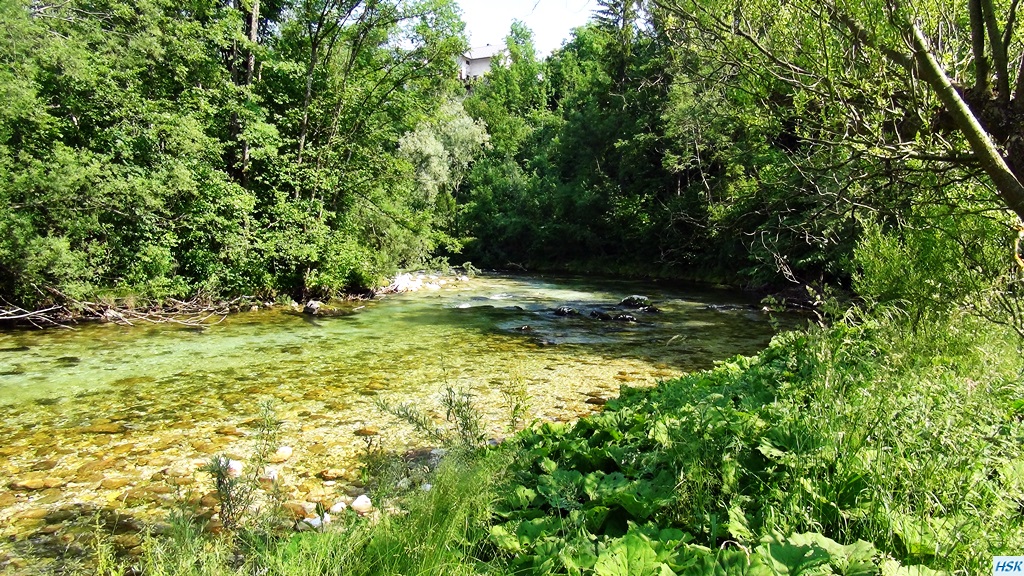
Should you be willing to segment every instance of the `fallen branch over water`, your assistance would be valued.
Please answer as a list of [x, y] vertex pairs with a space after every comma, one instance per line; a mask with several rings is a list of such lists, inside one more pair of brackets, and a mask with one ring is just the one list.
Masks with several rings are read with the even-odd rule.
[[222, 322], [230, 312], [250, 308], [261, 303], [253, 297], [239, 297], [228, 301], [215, 300], [201, 293], [188, 301], [171, 298], [162, 301], [140, 300], [134, 297], [104, 300], [97, 302], [76, 299], [51, 287], [39, 290], [58, 303], [36, 310], [28, 310], [5, 301], [0, 309], [0, 326], [32, 326], [38, 328], [58, 327], [72, 329], [72, 325], [82, 321], [98, 321], [133, 326], [139, 323], [162, 324], [174, 324], [188, 326], [210, 326]]
[[38, 310], [31, 311], [5, 303], [7, 307], [0, 310], [0, 321], [5, 321], [17, 324], [29, 324], [39, 328], [58, 326], [67, 328], [68, 326], [58, 319], [66, 317], [69, 312], [62, 306], [53, 306]]

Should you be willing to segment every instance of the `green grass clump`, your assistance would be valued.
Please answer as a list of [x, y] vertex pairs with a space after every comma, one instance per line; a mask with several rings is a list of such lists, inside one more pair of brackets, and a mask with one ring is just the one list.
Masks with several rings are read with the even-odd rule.
[[508, 459], [505, 453], [496, 451], [479, 458], [464, 459], [457, 457], [446, 458], [432, 478], [432, 487], [429, 491], [417, 490], [399, 500], [401, 509], [384, 514], [376, 522], [349, 516], [342, 525], [322, 533], [301, 534], [261, 554], [258, 562], [265, 566], [269, 575], [293, 576], [317, 574], [374, 575], [402, 574], [449, 575], [500, 573], [500, 563], [490, 567], [479, 559], [485, 556], [487, 528], [490, 522], [492, 505], [498, 499], [497, 488]]

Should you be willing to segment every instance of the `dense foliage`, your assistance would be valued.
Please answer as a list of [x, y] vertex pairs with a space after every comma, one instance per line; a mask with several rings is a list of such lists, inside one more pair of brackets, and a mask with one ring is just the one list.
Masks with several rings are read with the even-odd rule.
[[[646, 573], [709, 574], [706, 562], [717, 563], [725, 573], [773, 574], [772, 564], [787, 566], [790, 573], [816, 568], [823, 574], [895, 574], [886, 557], [949, 571], [986, 572], [992, 556], [1022, 546], [1019, 505], [1022, 496], [1020, 390], [1011, 374], [985, 374], [976, 363], [986, 361], [953, 337], [937, 343], [943, 354], [922, 366], [917, 347], [930, 338], [918, 333], [910, 343], [884, 323], [869, 321], [855, 326], [842, 324], [827, 331], [786, 335], [755, 359], [739, 359], [710, 372], [662, 384], [652, 390], [627, 390], [607, 411], [565, 430], [546, 426], [519, 439], [525, 452], [513, 487], [496, 512], [498, 519], [490, 534], [502, 552], [536, 573], [610, 573], [606, 567], [630, 548], [641, 548]], [[848, 549], [828, 543], [827, 538], [849, 545]], [[805, 534], [784, 540], [782, 534]]]
[[[919, 66], [908, 68], [891, 52], [906, 49], [902, 24], [913, 10], [932, 42], [920, 52], [949, 65], [953, 85], [967, 98], [987, 140], [1008, 147], [1011, 168], [1017, 131], [1004, 123], [1016, 117], [1011, 99], [994, 87], [1014, 70], [980, 67], [996, 47], [972, 49], [967, 5], [864, 3], [841, 9], [831, 2], [741, 2], [603, 0], [594, 20], [545, 61], [534, 59], [529, 37], [520, 30], [509, 37], [507, 63], [473, 92], [465, 107], [488, 125], [493, 147], [471, 170], [463, 195], [464, 227], [472, 261], [502, 266], [515, 264], [722, 277], [733, 283], [848, 282], [856, 274], [851, 255], [867, 221], [889, 230], [948, 228], [934, 220], [953, 221], [961, 214], [986, 212], [1004, 228], [994, 232], [1008, 245], [1011, 204], [995, 179], [984, 176], [989, 164]], [[1016, 4], [981, 2], [994, 11], [988, 21], [1003, 44], [1019, 50], [1013, 38]], [[874, 45], [854, 33], [865, 22]]]
[[827, 1], [795, 3], [780, 12], [774, 2], [733, 5], [695, 0], [602, 0], [594, 18], [550, 57], [539, 59], [527, 28], [514, 24], [503, 61], [468, 91], [456, 79], [455, 58], [465, 47], [457, 12], [450, 0], [307, 0], [213, 3], [33, 3], [5, 0], [0, 12], [8, 30], [0, 45], [3, 103], [0, 107], [0, 295], [23, 306], [68, 297], [316, 293], [372, 285], [383, 273], [448, 255], [494, 267], [559, 267], [710, 277], [738, 284], [849, 282], [856, 273], [851, 256], [867, 222], [887, 231], [928, 228], [941, 231], [960, 214], [986, 212], [1009, 231], [1005, 186], [921, 66], [907, 68], [899, 55], [914, 29], [932, 39], [923, 51], [941, 63], [989, 142], [1009, 150], [1004, 163], [1015, 167], [1017, 93], [1007, 94], [1014, 75], [1016, 5], [978, 0], [952, 6], [916, 5], [917, 27], [906, 28], [908, 9], [870, 1], [844, 11]]
[[346, 0], [146, 2], [35, 2], [4, 0], [0, 6], [5, 32], [0, 42], [0, 175], [0, 296], [24, 306], [51, 299], [122, 295], [160, 296], [305, 293], [370, 286], [393, 267], [421, 263], [449, 241], [443, 232], [453, 213], [450, 197], [461, 173], [487, 137], [452, 100], [459, 94], [455, 56], [463, 50], [462, 24], [448, 0]]

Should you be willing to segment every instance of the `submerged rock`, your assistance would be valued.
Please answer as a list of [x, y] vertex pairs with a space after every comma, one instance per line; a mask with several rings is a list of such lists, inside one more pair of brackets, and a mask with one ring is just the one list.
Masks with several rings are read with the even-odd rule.
[[320, 471], [317, 475], [320, 478], [327, 481], [331, 481], [336, 480], [345, 476], [347, 470], [341, 469], [332, 468], [328, 468]]
[[121, 477], [109, 477], [111, 478], [106, 478], [100, 482], [100, 486], [105, 489], [117, 489], [122, 488], [126, 486], [130, 483], [129, 479]]
[[84, 433], [101, 434], [119, 434], [127, 431], [127, 426], [122, 423], [103, 423], [99, 424], [95, 424], [81, 428], [80, 431]]
[[54, 478], [25, 478], [10, 482], [9, 488], [15, 491], [37, 491], [60, 486], [63, 482]]
[[294, 451], [292, 447], [288, 446], [281, 446], [276, 450], [274, 454], [269, 457], [269, 461], [273, 463], [281, 463], [289, 459], [292, 455]]
[[0, 348], [0, 352], [26, 352], [31, 349], [27, 346], [12, 346]]
[[245, 433], [237, 428], [238, 427], [231, 425], [223, 426], [217, 429], [216, 431], [218, 434], [231, 436], [239, 436], [237, 437], [245, 436]]
[[555, 315], [560, 316], [566, 317], [571, 316], [579, 316], [580, 312], [576, 309], [568, 306], [560, 306], [554, 310]]

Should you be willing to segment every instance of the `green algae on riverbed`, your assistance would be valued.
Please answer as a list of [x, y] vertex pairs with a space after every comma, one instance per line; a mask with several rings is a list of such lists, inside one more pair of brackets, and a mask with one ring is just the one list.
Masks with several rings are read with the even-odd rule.
[[[270, 400], [283, 424], [282, 443], [294, 448], [294, 454], [278, 466], [288, 497], [300, 501], [328, 501], [359, 490], [358, 459], [367, 444], [358, 433], [378, 431], [385, 447], [400, 449], [418, 443], [409, 428], [380, 413], [373, 403], [378, 398], [436, 408], [438, 392], [447, 385], [472, 392], [493, 437], [507, 433], [499, 386], [513, 379], [524, 383], [531, 398], [527, 421], [570, 420], [595, 409], [624, 383], [647, 385], [740, 353], [750, 354], [765, 346], [773, 331], [767, 317], [731, 293], [684, 291], [656, 285], [522, 277], [485, 277], [451, 282], [437, 290], [390, 296], [380, 300], [348, 304], [354, 314], [320, 318], [279, 309], [239, 314], [211, 327], [87, 325], [73, 331], [0, 333], [0, 403], [6, 416], [0, 426], [0, 473], [9, 482], [0, 488], [0, 524], [5, 543], [0, 558], [25, 554], [31, 543], [39, 556], [66, 556], [82, 549], [95, 512], [130, 536], [139, 522], [160, 522], [176, 500], [200, 501], [210, 488], [198, 468], [219, 452], [243, 460], [252, 452], [250, 438], [261, 401]], [[661, 311], [639, 312], [616, 307], [621, 298], [636, 293], [647, 295]], [[590, 317], [590, 312], [630, 313], [637, 321], [604, 322]], [[582, 313], [569, 317], [554, 314], [558, 306], [569, 306]], [[126, 536], [122, 548], [136, 541]]]

